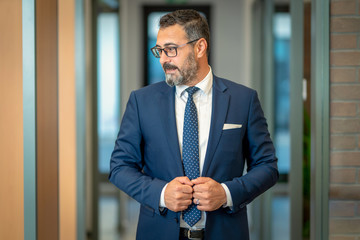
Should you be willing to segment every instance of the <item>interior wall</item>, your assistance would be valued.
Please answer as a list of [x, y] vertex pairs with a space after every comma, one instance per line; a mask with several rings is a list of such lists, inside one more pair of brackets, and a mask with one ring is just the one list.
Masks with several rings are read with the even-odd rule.
[[58, 177], [58, 118], [58, 64], [57, 39], [58, 35], [57, 28], [58, 25], [57, 0], [37, 0], [35, 4], [36, 6], [36, 94], [36, 136], [37, 138], [36, 155], [37, 198], [37, 238], [40, 240], [45, 240], [49, 239], [58, 240], [59, 233], [58, 202], [59, 204]]
[[[235, 0], [225, 0], [221, 1], [211, 0], [188, 0], [185, 4], [192, 5], [211, 4], [211, 22], [212, 66], [214, 74], [251, 87], [252, 83], [250, 74], [251, 52], [251, 31], [250, 27], [251, 15], [251, 7], [253, 0], [245, 0], [241, 1]], [[131, 91], [142, 87], [143, 81], [143, 59], [145, 55], [142, 49], [143, 44], [142, 5], [154, 5], [167, 4], [168, 1], [160, 0], [124, 0], [120, 2], [120, 17], [121, 61], [121, 96], [123, 111]]]
[[330, 177], [329, 200], [329, 234], [331, 239], [360, 239], [360, 130], [360, 18], [360, 2], [340, 0], [341, 1], [331, 1], [330, 6], [330, 112], [329, 121], [330, 119]]
[[[15, 0], [13, 1], [0, 1], [0, 31], [3, 33], [0, 38], [0, 172], [0, 239], [35, 239], [37, 230], [38, 239], [58, 239], [58, 201], [60, 201], [61, 219], [60, 223], [62, 239], [76, 239], [76, 215], [75, 208], [76, 204], [75, 157], [75, 119], [74, 32], [74, 16], [71, 12], [75, 0], [57, 1], [37, 1], [37, 23], [29, 16], [32, 9], [36, 8], [34, 2], [28, 1]], [[29, 95], [32, 86], [29, 80], [32, 76], [27, 76], [35, 73], [35, 65], [37, 69], [37, 128], [32, 119], [28, 119], [31, 104], [35, 104]], [[28, 41], [32, 33], [26, 31], [23, 36], [23, 22], [25, 27], [37, 24], [37, 42]], [[30, 166], [28, 153], [37, 153], [37, 170]], [[32, 195], [24, 199], [24, 191], [33, 191], [37, 196], [37, 203], [33, 202]], [[34, 132], [37, 131], [37, 139], [24, 138], [24, 132]], [[60, 194], [58, 190], [58, 152], [61, 158], [60, 167]], [[30, 52], [36, 47], [37, 53], [37, 60], [29, 58]], [[24, 15], [22, 4], [30, 8], [29, 12]], [[60, 15], [59, 26], [57, 19], [58, 2]], [[60, 140], [58, 140], [58, 119], [60, 123]], [[37, 186], [30, 190], [32, 182], [36, 182]], [[58, 96], [60, 112], [58, 117]], [[56, 58], [59, 46], [59, 59]], [[59, 87], [57, 79], [58, 75], [60, 80]]]
[[77, 212], [76, 199], [76, 112], [75, 79], [75, 0], [62, 0], [58, 2], [58, 55], [58, 75], [59, 113], [59, 235], [59, 239], [64, 240], [75, 240], [77, 235], [77, 229], [76, 214]]
[[23, 198], [24, 194], [23, 161], [23, 126], [22, 63], [22, 0], [14, 0], [12, 1], [0, 1], [0, 29], [1, 33], [0, 42], [0, 139], [0, 187], [1, 191], [0, 196], [0, 239], [12, 239], [17, 240], [24, 239], [24, 231], [23, 227], [24, 215], [24, 203]]

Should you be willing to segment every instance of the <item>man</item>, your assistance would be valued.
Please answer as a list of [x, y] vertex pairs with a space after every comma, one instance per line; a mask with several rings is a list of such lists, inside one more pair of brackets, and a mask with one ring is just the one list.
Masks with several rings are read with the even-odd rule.
[[[137, 233], [137, 239], [162, 239], [166, 240], [185, 239], [227, 240], [238, 239], [249, 239], [249, 235], [246, 205], [259, 195], [275, 184], [278, 178], [277, 161], [274, 148], [267, 129], [267, 125], [256, 92], [243, 86], [215, 76], [208, 64], [209, 40], [209, 28], [205, 19], [194, 10], [179, 10], [161, 17], [156, 47], [151, 49], [155, 57], [159, 58], [167, 81], [151, 85], [131, 93], [122, 121], [119, 133], [111, 159], [110, 181], [141, 204]], [[245, 160], [247, 164], [247, 174], [243, 175]]]

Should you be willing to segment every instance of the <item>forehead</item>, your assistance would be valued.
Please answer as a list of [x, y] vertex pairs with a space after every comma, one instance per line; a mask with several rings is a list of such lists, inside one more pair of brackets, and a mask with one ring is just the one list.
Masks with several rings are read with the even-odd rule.
[[162, 46], [166, 44], [172, 43], [176, 44], [180, 44], [185, 43], [183, 42], [187, 40], [186, 34], [184, 30], [180, 25], [176, 24], [175, 25], [164, 28], [160, 28], [158, 32], [157, 39], [157, 45]]

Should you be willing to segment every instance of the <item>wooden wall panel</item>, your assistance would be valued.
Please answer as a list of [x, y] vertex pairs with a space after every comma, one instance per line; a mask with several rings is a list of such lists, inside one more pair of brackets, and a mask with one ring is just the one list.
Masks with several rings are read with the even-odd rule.
[[36, 41], [37, 97], [37, 193], [37, 210], [38, 223], [37, 228], [39, 240], [57, 240], [59, 235], [58, 190], [58, 78], [58, 74], [57, 23], [57, 0], [36, 0]]
[[22, 17], [21, 19], [22, 4], [22, 0], [14, 0], [10, 1], [0, 1], [0, 192], [0, 239], [6, 239], [19, 240], [24, 239], [23, 220], [24, 222], [23, 181], [23, 124], [22, 69]]
[[76, 160], [76, 117], [75, 78], [75, 0], [62, 0], [58, 2], [59, 26], [58, 30], [59, 58], [59, 147], [59, 211], [60, 235], [59, 239], [64, 240], [75, 240], [76, 238]]

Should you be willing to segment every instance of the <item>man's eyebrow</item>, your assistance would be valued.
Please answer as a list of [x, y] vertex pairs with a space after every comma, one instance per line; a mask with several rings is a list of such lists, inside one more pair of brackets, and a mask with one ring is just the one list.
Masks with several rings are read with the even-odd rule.
[[[169, 43], [165, 43], [164, 46], [166, 47], [167, 46], [171, 46], [172, 45], [177, 46], [177, 44], [171, 42]], [[160, 47], [161, 49], [161, 46], [157, 44], [156, 43], [155, 47]]]
[[177, 45], [178, 44], [172, 43], [167, 43], [163, 46]]

